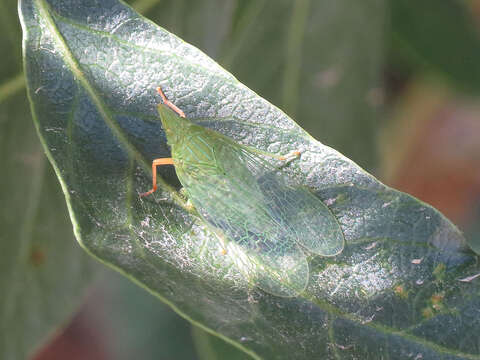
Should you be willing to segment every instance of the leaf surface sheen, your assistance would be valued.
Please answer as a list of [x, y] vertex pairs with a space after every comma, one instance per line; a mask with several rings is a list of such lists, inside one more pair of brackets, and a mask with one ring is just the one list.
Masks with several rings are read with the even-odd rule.
[[3, 52], [0, 70], [0, 279], [0, 359], [5, 360], [27, 359], [57, 331], [59, 326], [69, 319], [82, 301], [87, 287], [100, 267], [75, 243], [65, 201], [56, 177], [48, 163], [31, 120], [31, 115], [26, 92], [24, 88], [25, 80], [22, 70], [22, 32], [18, 21], [16, 1], [3, 1], [0, 5], [0, 48]]
[[[407, 195], [388, 188], [336, 151], [314, 140], [278, 109], [252, 92], [200, 51], [138, 15], [128, 7], [113, 0], [73, 2], [69, 1], [25, 0], [21, 2], [21, 14], [25, 31], [25, 57], [29, 92], [40, 136], [64, 189], [77, 239], [88, 251], [144, 286], [165, 301], [186, 318], [231, 342], [256, 358], [297, 359], [326, 358], [375, 358], [472, 359], [479, 359], [478, 282], [462, 283], [456, 279], [479, 271], [476, 256], [470, 252], [460, 232], [436, 210]], [[262, 150], [283, 154], [296, 150], [302, 151], [302, 158], [284, 170], [285, 175], [312, 189], [338, 219], [346, 239], [345, 251], [333, 258], [309, 257], [311, 274], [306, 290], [297, 298], [277, 298], [251, 286], [238, 270], [229, 254], [222, 257], [220, 244], [204, 224], [184, 209], [181, 196], [175, 191], [179, 186], [173, 168], [159, 168], [162, 191], [155, 195], [155, 201], [146, 201], [137, 195], [150, 187], [150, 160], [170, 153], [154, 106], [160, 101], [153, 94], [156, 86], [162, 86], [170, 100], [186, 112], [187, 116], [236, 140]]]

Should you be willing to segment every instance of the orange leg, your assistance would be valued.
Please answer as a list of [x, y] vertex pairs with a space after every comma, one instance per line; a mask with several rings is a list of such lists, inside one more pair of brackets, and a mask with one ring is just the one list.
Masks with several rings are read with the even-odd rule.
[[[154, 159], [152, 163], [152, 179], [153, 185], [152, 189], [147, 192], [140, 194], [141, 198], [149, 195], [156, 191], [157, 187], [156, 175], [157, 175], [156, 167], [162, 165], [173, 165], [174, 163], [172, 158], [163, 158], [159, 159]], [[157, 91], [161, 97], [163, 102], [181, 117], [185, 118], [185, 113], [174, 104], [168, 100], [160, 87], [157, 87]]]
[[168, 100], [160, 87], [157, 87], [157, 91], [160, 95], [165, 105], [166, 105], [169, 107], [180, 116], [184, 118], [186, 117], [183, 111], [180, 109], [174, 104]]
[[157, 187], [157, 178], [156, 180], [157, 174], [157, 166], [164, 165], [173, 165], [173, 159], [171, 158], [161, 158], [159, 159], [154, 159], [152, 163], [152, 179], [153, 185], [152, 189], [147, 192], [140, 194], [140, 197], [144, 197], [149, 195], [156, 191]]

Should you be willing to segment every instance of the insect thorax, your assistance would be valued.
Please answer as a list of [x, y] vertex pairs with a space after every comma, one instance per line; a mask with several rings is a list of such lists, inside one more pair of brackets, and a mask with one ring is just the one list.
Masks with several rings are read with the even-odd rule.
[[186, 172], [190, 175], [195, 176], [198, 172], [200, 176], [203, 174], [222, 172], [222, 168], [217, 162], [215, 154], [221, 144], [218, 144], [212, 136], [202, 128], [199, 128], [192, 132], [182, 139], [182, 141], [172, 145], [172, 156], [176, 164], [176, 168], [181, 167], [182, 171]]

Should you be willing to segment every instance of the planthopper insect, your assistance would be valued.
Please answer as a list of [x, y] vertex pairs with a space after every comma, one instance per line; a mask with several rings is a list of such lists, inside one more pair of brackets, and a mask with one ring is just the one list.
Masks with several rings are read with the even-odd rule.
[[344, 237], [338, 221], [327, 206], [304, 186], [289, 184], [279, 168], [265, 159], [270, 157], [284, 162], [290, 157], [281, 157], [239, 144], [230, 138], [210, 129], [198, 125], [187, 119], [182, 111], [167, 99], [160, 88], [157, 88], [164, 104], [158, 104], [158, 110], [171, 150], [171, 158], [155, 159], [152, 164], [153, 188], [140, 196], [152, 194], [156, 189], [156, 167], [160, 165], [174, 165], [178, 177], [186, 192], [187, 196], [199, 214], [220, 239], [225, 250], [229, 252], [242, 273], [256, 285], [265, 291], [274, 295], [288, 297], [296, 296], [305, 289], [309, 278], [309, 270], [306, 253], [332, 257], [340, 253], [344, 246]]

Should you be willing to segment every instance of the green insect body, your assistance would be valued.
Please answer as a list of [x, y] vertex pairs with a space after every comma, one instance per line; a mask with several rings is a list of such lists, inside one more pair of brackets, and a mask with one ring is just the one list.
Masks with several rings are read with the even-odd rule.
[[231, 139], [217, 132], [195, 124], [189, 120], [180, 116], [161, 103], [158, 109], [171, 151], [174, 166], [178, 177], [186, 192], [188, 198], [201, 216], [226, 243], [232, 242], [241, 249], [238, 256], [233, 255], [239, 267], [251, 281], [265, 291], [274, 295], [287, 297], [296, 296], [305, 289], [309, 278], [309, 269], [305, 251], [311, 253], [324, 256], [332, 256], [340, 253], [344, 246], [344, 236], [336, 218], [324, 203], [303, 186], [294, 186], [287, 183], [279, 169], [264, 159], [259, 151], [237, 143]]

